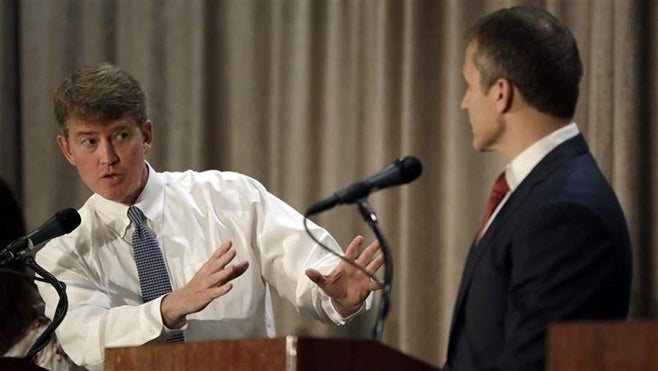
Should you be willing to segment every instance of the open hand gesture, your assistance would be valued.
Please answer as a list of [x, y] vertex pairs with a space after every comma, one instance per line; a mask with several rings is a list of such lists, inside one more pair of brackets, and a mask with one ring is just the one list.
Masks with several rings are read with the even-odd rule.
[[[314, 282], [331, 298], [336, 309], [342, 316], [348, 316], [358, 311], [371, 291], [381, 289], [382, 285], [357, 268], [342, 259], [339, 264], [327, 275], [323, 275], [319, 271], [312, 269], [306, 270], [306, 275]], [[384, 263], [384, 256], [379, 252], [380, 246], [377, 240], [372, 243], [359, 254], [359, 250], [364, 240], [363, 236], [356, 236], [345, 251], [345, 258], [352, 261], [369, 273], [373, 276]]]
[[221, 245], [201, 267], [190, 281], [184, 286], [166, 296], [161, 303], [161, 313], [165, 324], [170, 328], [176, 328], [183, 324], [186, 315], [200, 311], [215, 299], [228, 293], [233, 288], [232, 280], [242, 275], [248, 269], [248, 262], [244, 261], [236, 264], [230, 264], [236, 255], [236, 251], [232, 248], [232, 241], [227, 241]]

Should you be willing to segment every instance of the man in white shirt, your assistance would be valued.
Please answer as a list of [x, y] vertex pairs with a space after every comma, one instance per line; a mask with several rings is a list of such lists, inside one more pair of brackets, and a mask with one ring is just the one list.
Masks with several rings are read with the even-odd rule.
[[[182, 335], [186, 341], [274, 336], [274, 324], [270, 299], [270, 286], [299, 310], [324, 321], [342, 324], [361, 310], [372, 291], [381, 287], [367, 274], [340, 260], [313, 242], [304, 229], [301, 215], [269, 192], [256, 180], [237, 173], [215, 171], [170, 173], [158, 173], [144, 160], [152, 142], [152, 122], [147, 118], [144, 93], [136, 80], [116, 66], [101, 64], [81, 68], [64, 81], [54, 94], [55, 114], [60, 130], [57, 140], [63, 154], [77, 170], [82, 180], [94, 193], [79, 210], [83, 223], [72, 233], [52, 241], [37, 255], [37, 262], [67, 285], [69, 310], [57, 333], [64, 349], [74, 362], [89, 368], [102, 368], [105, 348], [159, 342]], [[133, 254], [132, 240], [137, 225], [128, 218], [128, 207], [137, 207], [143, 215], [142, 221], [156, 238], [171, 285], [170, 292], [151, 300], [144, 300], [137, 266]], [[354, 261], [372, 276], [384, 261], [376, 241], [360, 251], [363, 238], [358, 235], [345, 250], [345, 257]], [[325, 230], [310, 222], [310, 231], [334, 252], [342, 250]], [[39, 285], [40, 291], [46, 303], [48, 316], [52, 317], [58, 301], [56, 293], [49, 286]]]

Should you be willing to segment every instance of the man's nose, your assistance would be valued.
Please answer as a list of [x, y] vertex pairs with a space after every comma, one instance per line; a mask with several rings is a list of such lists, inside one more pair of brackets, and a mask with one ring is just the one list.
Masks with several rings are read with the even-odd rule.
[[118, 162], [119, 158], [116, 151], [115, 147], [111, 141], [105, 141], [101, 146], [101, 157], [102, 155], [101, 161], [103, 165], [110, 165]]

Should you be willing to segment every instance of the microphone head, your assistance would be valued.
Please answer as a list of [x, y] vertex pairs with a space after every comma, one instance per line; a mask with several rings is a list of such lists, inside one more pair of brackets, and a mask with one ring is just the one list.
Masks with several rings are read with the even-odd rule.
[[59, 211], [40, 227], [29, 234], [14, 241], [7, 246], [0, 254], [0, 262], [4, 263], [20, 259], [27, 255], [34, 255], [39, 249], [35, 247], [49, 240], [71, 232], [79, 226], [81, 222], [80, 214], [74, 208], [68, 208]]
[[59, 211], [55, 214], [55, 218], [58, 220], [64, 234], [69, 233], [75, 229], [80, 225], [81, 221], [80, 215], [79, 215], [78, 211], [72, 208], [68, 208]]
[[[422, 166], [420, 162], [416, 157], [411, 156], [407, 156], [396, 159], [389, 165], [376, 174], [365, 180], [365, 186], [358, 195], [353, 195], [348, 202], [353, 202], [355, 198], [367, 196], [372, 191], [408, 183], [419, 177], [422, 171]], [[348, 192], [352, 193], [356, 192]]]
[[398, 160], [397, 165], [400, 170], [401, 180], [401, 184], [405, 184], [410, 182], [414, 180], [419, 177], [422, 173], [422, 165], [419, 159], [413, 156], [407, 156]]
[[308, 216], [331, 208], [338, 204], [351, 203], [361, 198], [368, 196], [372, 191], [411, 182], [420, 176], [422, 172], [422, 166], [420, 162], [416, 157], [410, 156], [397, 159], [374, 175], [365, 180], [355, 183], [344, 189], [337, 192], [329, 198], [323, 200], [313, 205], [306, 211], [305, 215]]

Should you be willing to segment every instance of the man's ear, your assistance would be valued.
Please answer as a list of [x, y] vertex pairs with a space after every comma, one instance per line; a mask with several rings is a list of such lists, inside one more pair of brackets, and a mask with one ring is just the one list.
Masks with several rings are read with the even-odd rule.
[[152, 123], [149, 119], [143, 123], [141, 129], [143, 140], [143, 144], [144, 152], [145, 154], [149, 152], [151, 148], [152, 140]]
[[513, 84], [507, 79], [501, 78], [496, 81], [492, 87], [493, 91], [495, 94], [495, 101], [497, 110], [500, 114], [507, 113], [511, 108], [513, 103], [515, 90]]
[[76, 166], [75, 159], [72, 153], [71, 152], [70, 147], [68, 141], [66, 137], [62, 135], [58, 135], [57, 138], [57, 142], [60, 149], [63, 154], [67, 160], [71, 165]]

